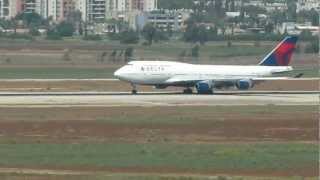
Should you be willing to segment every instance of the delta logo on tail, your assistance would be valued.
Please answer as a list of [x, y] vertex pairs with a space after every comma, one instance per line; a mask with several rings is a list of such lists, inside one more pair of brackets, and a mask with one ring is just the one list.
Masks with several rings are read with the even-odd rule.
[[264, 66], [288, 66], [291, 60], [292, 55], [295, 49], [298, 38], [297, 36], [287, 36], [283, 41], [279, 43], [279, 45], [264, 58], [259, 65]]

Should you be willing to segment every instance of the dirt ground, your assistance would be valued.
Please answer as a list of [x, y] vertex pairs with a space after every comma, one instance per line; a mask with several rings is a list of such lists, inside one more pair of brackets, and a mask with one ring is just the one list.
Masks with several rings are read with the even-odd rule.
[[[131, 87], [129, 83], [118, 81], [107, 81], [99, 80], [91, 81], [93, 80], [65, 81], [61, 81], [57, 82], [51, 81], [41, 81], [43, 82], [35, 81], [22, 81], [18, 82], [6, 81], [0, 81], [0, 91], [54, 91], [113, 91], [115, 92], [130, 91]], [[294, 91], [292, 90], [301, 91], [319, 91], [320, 80], [283, 80], [281, 81], [268, 81], [257, 84], [252, 90], [273, 90]], [[152, 87], [138, 86], [139, 91], [159, 91], [161, 90], [156, 90]], [[171, 87], [164, 90], [183, 90], [180, 88]]]
[[[71, 107], [69, 108], [0, 108], [1, 119], [0, 122], [0, 139], [12, 138], [24, 141], [55, 142], [84, 142], [88, 141], [93, 142], [130, 142], [134, 143], [161, 142], [186, 143], [201, 143], [234, 142], [279, 141], [301, 141], [316, 142], [318, 139], [318, 115], [316, 111], [305, 113], [300, 111], [269, 115], [269, 113], [262, 113], [240, 114], [236, 112], [224, 113], [211, 112], [200, 115], [193, 113], [188, 115], [181, 113], [181, 120], [187, 116], [192, 120], [185, 119], [180, 122], [175, 119], [173, 122], [161, 121], [161, 116], [166, 112], [166, 118], [176, 118], [177, 111], [171, 107], [153, 107], [147, 108], [137, 107], [127, 108], [125, 112], [123, 108], [117, 107]], [[130, 122], [130, 117], [141, 117], [147, 111], [151, 116], [160, 120], [153, 121], [147, 117], [145, 121], [140, 122], [134, 121]]]
[[[196, 113], [185, 114], [181, 113], [181, 117], [186, 116], [190, 117], [191, 121], [181, 122], [177, 121], [171, 122], [158, 120], [158, 121], [137, 121], [130, 122], [122, 119], [130, 117], [138, 117], [143, 116], [147, 111], [150, 117], [159, 118], [166, 112], [166, 118], [171, 118], [177, 116], [177, 110], [171, 107], [133, 107], [124, 109], [120, 107], [65, 107], [63, 108], [0, 108], [0, 143], [103, 143], [165, 143], [198, 144], [210, 144], [214, 143], [233, 144], [238, 143], [242, 144], [262, 142], [293, 142], [318, 143], [319, 126], [318, 122], [319, 115], [316, 108], [309, 110], [286, 111], [281, 113], [260, 112], [252, 113], [240, 113], [236, 111], [214, 111], [200, 114]], [[77, 167], [51, 167], [18, 167], [21, 168], [30, 168], [34, 171], [43, 169], [58, 170], [69, 170], [76, 172], [82, 171], [87, 172], [138, 173], [162, 173], [185, 174], [182, 170], [169, 168], [149, 168], [145, 167], [127, 168]], [[314, 168], [296, 169], [290, 169], [287, 171], [273, 171], [259, 172], [247, 170], [243, 170], [235, 172], [225, 169], [207, 172], [196, 171], [187, 173], [207, 175], [220, 174], [252, 176], [292, 176], [297, 172], [306, 176], [316, 176], [318, 171]], [[111, 121], [103, 119], [103, 117], [116, 118]], [[6, 168], [17, 168], [15, 167], [3, 167]]]

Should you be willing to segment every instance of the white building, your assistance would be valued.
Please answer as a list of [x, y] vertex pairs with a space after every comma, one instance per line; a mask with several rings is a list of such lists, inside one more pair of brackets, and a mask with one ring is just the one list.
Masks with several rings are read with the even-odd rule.
[[87, 0], [86, 5], [86, 20], [91, 22], [101, 22], [105, 20], [106, 14], [106, 0]]
[[9, 0], [0, 0], [0, 18], [6, 18], [6, 19], [10, 18], [10, 7]]
[[147, 12], [152, 11], [157, 9], [158, 1], [159, 0], [151, 0], [147, 1], [147, 2], [145, 6], [145, 11], [149, 11]]
[[75, 9], [80, 11], [82, 15], [82, 20], [85, 21], [87, 20], [87, 1], [85, 0], [76, 0], [75, 3]]
[[188, 11], [178, 10], [174, 10], [168, 11], [170, 10], [166, 10], [164, 11], [163, 10], [159, 11], [147, 12], [142, 13], [138, 16], [137, 17], [137, 21], [136, 23], [137, 29], [141, 29], [148, 23], [150, 23], [164, 31], [181, 31], [184, 27], [184, 23], [190, 16], [190, 12]]
[[53, 21], [59, 21], [63, 19], [63, 0], [48, 0], [47, 3], [47, 17], [51, 17]]
[[269, 12], [276, 11], [282, 11], [287, 10], [287, 5], [285, 1], [276, 1], [271, 3], [265, 2], [261, 1], [263, 0], [258, 1], [260, 0], [254, 0], [250, 1], [246, 2], [245, 1], [244, 6], [255, 6], [259, 7], [264, 8]]
[[297, 5], [297, 12], [298, 12], [302, 10], [309, 10], [314, 9], [320, 11], [320, 1], [318, 0], [298, 0]]

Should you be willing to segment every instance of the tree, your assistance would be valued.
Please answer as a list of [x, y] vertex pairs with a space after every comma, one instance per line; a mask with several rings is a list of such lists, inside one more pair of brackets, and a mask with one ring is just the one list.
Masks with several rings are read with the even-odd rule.
[[135, 44], [139, 43], [139, 40], [140, 38], [138, 33], [131, 29], [130, 30], [122, 32], [120, 36], [120, 41], [121, 43], [130, 44]]
[[47, 35], [46, 39], [51, 40], [61, 40], [62, 38], [58, 32], [57, 33], [56, 29], [50, 29], [47, 31]]
[[310, 21], [311, 22], [313, 26], [319, 26], [319, 15], [317, 11], [313, 9], [309, 10], [311, 11], [304, 10], [300, 11], [298, 15], [297, 15], [299, 20], [300, 18], [302, 23], [306, 21]]
[[314, 39], [316, 40], [313, 40], [306, 46], [305, 53], [319, 53], [319, 39]]
[[148, 45], [152, 45], [154, 39], [156, 34], [157, 29], [150, 23], [149, 23], [145, 25], [142, 31], [142, 34], [147, 41], [148, 41]]
[[191, 21], [193, 20], [187, 22], [187, 26], [186, 30], [184, 34], [184, 39], [186, 42], [190, 42], [194, 43], [198, 42], [202, 44], [205, 44], [208, 40], [208, 31], [206, 26], [204, 25], [199, 25], [194, 22], [195, 21]]
[[18, 14], [15, 18], [17, 20], [22, 20], [25, 26], [29, 28], [32, 26], [33, 27], [37, 27], [37, 28], [42, 24], [43, 18], [39, 14], [34, 12], [30, 13], [24, 13], [26, 12]]
[[310, 17], [313, 26], [319, 26], [319, 15], [320, 17], [319, 13], [320, 12], [318, 12], [314, 9], [313, 8], [310, 12], [311, 19]]
[[16, 35], [17, 24], [17, 20], [14, 18], [9, 19], [11, 20], [0, 19], [0, 27], [4, 28], [5, 29], [14, 29], [14, 35]]
[[129, 62], [130, 58], [134, 57], [133, 56], [133, 51], [135, 50], [131, 47], [127, 47], [129, 48], [126, 48], [125, 53], [125, 62]]
[[274, 27], [272, 23], [267, 23], [265, 26], [265, 32], [271, 34], [269, 33], [273, 33], [274, 29]]
[[313, 38], [312, 35], [312, 33], [308, 30], [303, 30], [300, 34], [300, 38], [303, 40], [309, 40]]
[[200, 46], [199, 45], [195, 45], [191, 50], [191, 54], [192, 58], [197, 59], [199, 57], [200, 53], [199, 50], [200, 52]]
[[66, 20], [67, 22], [72, 24], [73, 25], [75, 29], [78, 34], [82, 35], [83, 32], [82, 27], [82, 14], [80, 10], [75, 10], [77, 11], [72, 11], [67, 15]]
[[112, 62], [116, 62], [117, 50], [113, 50], [111, 54], [110, 53], [110, 57], [112, 61]]
[[193, 5], [194, 5], [194, 1], [192, 0], [158, 0], [158, 8], [161, 9], [192, 9]]
[[286, 0], [287, 8], [288, 6], [287, 15], [287, 20], [290, 21], [296, 21], [297, 16], [296, 11], [297, 9], [296, 0]]
[[63, 37], [72, 36], [75, 31], [75, 30], [72, 24], [65, 21], [64, 21], [59, 24], [58, 25], [56, 28], [56, 29], [60, 36], [65, 36]]
[[32, 36], [39, 36], [40, 34], [39, 30], [37, 29], [39, 28], [34, 27], [30, 27], [29, 30], [29, 34]]
[[196, 43], [198, 39], [198, 29], [196, 24], [192, 23], [187, 23], [187, 27], [185, 32], [184, 33], [184, 39], [187, 43], [188, 42]]
[[200, 44], [204, 45], [208, 40], [208, 33], [205, 25], [200, 25], [198, 28], [198, 36], [197, 34], [198, 38], [197, 36], [199, 43], [200, 41]]
[[215, 0], [214, 5], [215, 3], [214, 8], [215, 11], [213, 12], [216, 12], [216, 17], [221, 18], [219, 17], [223, 17], [225, 12], [224, 11], [222, 7], [223, 3], [222, 4], [222, 0]]

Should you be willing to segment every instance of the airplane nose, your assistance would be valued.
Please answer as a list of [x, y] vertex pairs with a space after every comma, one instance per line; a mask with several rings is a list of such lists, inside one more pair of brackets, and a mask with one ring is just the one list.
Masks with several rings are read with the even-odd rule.
[[120, 74], [120, 69], [116, 71], [115, 70], [114, 75], [115, 77], [119, 78], [121, 73]]

